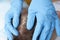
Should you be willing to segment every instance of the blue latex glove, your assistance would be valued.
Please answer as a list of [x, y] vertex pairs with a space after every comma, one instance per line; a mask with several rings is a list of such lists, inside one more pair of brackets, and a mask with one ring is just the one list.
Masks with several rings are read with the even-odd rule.
[[[6, 13], [6, 16], [5, 16], [5, 30], [7, 34], [8, 40], [13, 40], [13, 35], [18, 36], [18, 31], [16, 29], [18, 27], [18, 24], [19, 24], [19, 16], [20, 16], [20, 13], [22, 8], [22, 2], [23, 2], [23, 0], [10, 0], [11, 1], [11, 7], [10, 10], [8, 10], [8, 12]], [[11, 20], [11, 19], [13, 19]], [[14, 34], [12, 35], [12, 34]], [[11, 22], [12, 21], [12, 22]]]
[[[30, 5], [29, 9], [28, 9], [27, 29], [30, 30], [33, 28], [34, 20], [35, 20], [35, 15], [37, 20], [37, 24], [36, 24], [35, 31], [34, 31], [33, 37], [32, 37], [32, 40], [37, 40], [37, 38], [39, 36], [39, 39], [38, 40], [50, 40], [51, 39], [51, 36], [54, 29], [54, 26], [56, 26], [56, 30], [59, 30], [59, 31], [57, 31], [57, 33], [60, 36], [60, 30], [59, 30], [59, 20], [56, 12], [55, 9], [52, 3], [52, 0], [32, 0], [31, 4]], [[40, 36], [39, 35], [40, 35]]]

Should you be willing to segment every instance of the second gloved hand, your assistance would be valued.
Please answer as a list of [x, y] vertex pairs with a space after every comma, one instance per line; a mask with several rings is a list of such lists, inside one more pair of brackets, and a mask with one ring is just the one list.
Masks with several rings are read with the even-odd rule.
[[[35, 30], [33, 35], [32, 40], [50, 40], [51, 39], [52, 33], [54, 29], [54, 26], [56, 26], [57, 28], [59, 28], [59, 20], [56, 12], [51, 0], [32, 0], [31, 4], [30, 5], [29, 9], [28, 9], [27, 29], [30, 30], [33, 28], [34, 20], [35, 19], [35, 15], [37, 20], [37, 24], [36, 24]], [[59, 33], [60, 31], [57, 31], [57, 34], [60, 35]], [[39, 39], [38, 39], [38, 36], [39, 36]], [[59, 30], [59, 29], [56, 29]], [[39, 36], [40, 35], [40, 36]]]
[[5, 16], [5, 29], [8, 39], [9, 40], [13, 40], [13, 35], [18, 36], [18, 31], [16, 29], [18, 26], [19, 22], [19, 18], [22, 7], [22, 4], [23, 0], [10, 0], [11, 2], [11, 7], [8, 11]]

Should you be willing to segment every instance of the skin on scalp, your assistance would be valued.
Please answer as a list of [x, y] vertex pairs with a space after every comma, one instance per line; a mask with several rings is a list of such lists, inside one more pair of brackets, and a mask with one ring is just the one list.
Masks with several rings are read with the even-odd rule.
[[19, 36], [14, 38], [14, 40], [32, 40], [32, 38], [33, 30], [30, 30], [30, 31], [26, 29], [27, 16], [27, 9], [23, 8], [22, 12], [21, 13], [21, 20], [20, 24], [18, 28], [19, 34]]

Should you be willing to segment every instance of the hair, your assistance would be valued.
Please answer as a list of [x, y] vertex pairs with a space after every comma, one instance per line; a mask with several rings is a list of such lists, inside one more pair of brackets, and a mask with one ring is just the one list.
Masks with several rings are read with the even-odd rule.
[[21, 20], [19, 27], [18, 26], [19, 35], [18, 36], [13, 39], [15, 40], [32, 40], [32, 38], [33, 30], [30, 30], [30, 31], [26, 29], [27, 17], [27, 13], [28, 13], [26, 8], [23, 8], [21, 15], [21, 19], [20, 22]]

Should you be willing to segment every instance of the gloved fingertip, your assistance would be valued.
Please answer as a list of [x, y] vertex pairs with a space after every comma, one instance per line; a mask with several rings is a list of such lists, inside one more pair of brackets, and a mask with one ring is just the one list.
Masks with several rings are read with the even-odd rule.
[[10, 39], [9, 37], [8, 40], [13, 40], [13, 39], [10, 35]]
[[8, 40], [13, 40], [13, 36], [10, 32], [10, 30], [9, 32], [6, 26], [5, 28], [5, 32], [7, 36]]
[[14, 17], [13, 20], [13, 24], [14, 28], [17, 28], [19, 24], [19, 17]]
[[15, 36], [18, 36], [18, 32], [16, 32]]
[[[9, 31], [10, 32], [14, 35], [17, 36], [18, 35], [18, 31], [15, 29], [17, 28], [15, 28], [10, 24], [8, 24], [7, 27]], [[6, 28], [6, 30], [7, 30], [7, 29]]]
[[60, 36], [60, 19], [56, 19], [55, 29], [56, 29], [57, 36]]
[[14, 30], [13, 35], [18, 36], [18, 31], [16, 30]]
[[28, 23], [26, 28], [29, 30], [33, 29], [30, 27], [32, 26], [28, 24], [30, 23]]
[[[27, 23], [27, 29], [30, 30], [33, 28], [35, 18], [35, 14], [34, 16], [30, 15], [32, 16], [28, 16]], [[32, 18], [32, 19], [31, 20], [31, 18]]]

